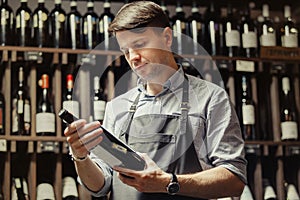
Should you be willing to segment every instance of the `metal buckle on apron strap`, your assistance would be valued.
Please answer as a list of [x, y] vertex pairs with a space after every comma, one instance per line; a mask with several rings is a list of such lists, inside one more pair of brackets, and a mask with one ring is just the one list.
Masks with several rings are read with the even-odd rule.
[[136, 110], [136, 106], [134, 105], [132, 105], [129, 110], [129, 112], [134, 113]]
[[182, 111], [189, 110], [189, 103], [187, 102], [182, 102], [181, 105], [181, 109]]

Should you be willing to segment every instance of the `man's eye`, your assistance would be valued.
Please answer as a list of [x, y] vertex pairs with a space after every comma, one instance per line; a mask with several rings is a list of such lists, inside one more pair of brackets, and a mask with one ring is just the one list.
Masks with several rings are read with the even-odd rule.
[[136, 43], [134, 46], [135, 49], [137, 49], [141, 48], [145, 46], [145, 42], [139, 42], [141, 43]]

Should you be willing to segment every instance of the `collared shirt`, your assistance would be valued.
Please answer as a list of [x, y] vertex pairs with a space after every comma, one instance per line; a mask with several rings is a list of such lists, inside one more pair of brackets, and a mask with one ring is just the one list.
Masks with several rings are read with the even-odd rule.
[[[244, 153], [244, 143], [241, 132], [239, 122], [234, 109], [230, 102], [228, 95], [224, 89], [214, 84], [192, 76], [187, 75], [189, 83], [189, 108], [188, 117], [193, 126], [194, 144], [199, 161], [203, 170], [218, 166], [222, 166], [235, 174], [245, 183], [247, 183], [246, 176], [246, 167], [247, 163]], [[182, 99], [182, 84], [184, 80], [184, 74], [181, 67], [165, 83], [161, 92], [156, 95], [149, 95], [144, 87], [145, 83], [139, 79], [137, 87], [132, 89], [126, 93], [112, 100], [107, 105], [104, 123], [104, 127], [109, 131], [118, 137], [124, 130], [123, 124], [128, 120], [129, 110], [137, 95], [141, 92], [140, 97], [134, 117], [150, 114], [165, 114], [180, 115], [181, 112], [180, 107]], [[97, 193], [92, 193], [99, 196], [104, 195], [110, 190], [112, 179], [112, 170], [93, 154], [92, 159], [103, 169], [105, 176], [105, 185], [103, 189]], [[140, 127], [146, 129], [152, 127]]]

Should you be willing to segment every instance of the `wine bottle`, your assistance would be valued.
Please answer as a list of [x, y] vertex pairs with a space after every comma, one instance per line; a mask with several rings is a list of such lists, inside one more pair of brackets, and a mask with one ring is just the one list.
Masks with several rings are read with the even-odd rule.
[[260, 37], [260, 46], [276, 46], [276, 31], [274, 27], [273, 21], [269, 18], [269, 5], [267, 4], [263, 4], [262, 10], [262, 14], [264, 18], [264, 19], [261, 25], [259, 33]]
[[227, 15], [224, 26], [225, 37], [225, 41], [226, 51], [227, 56], [232, 57], [237, 56], [239, 55], [240, 45], [240, 36], [239, 27], [237, 21], [237, 19], [235, 19], [231, 3], [228, 3], [227, 6]]
[[88, 49], [92, 49], [96, 47], [97, 44], [98, 46], [99, 40], [99, 30], [98, 26], [99, 22], [98, 23], [99, 18], [97, 14], [94, 11], [94, 0], [88, 0], [87, 3], [87, 11], [83, 17], [83, 32], [84, 44], [84, 48]]
[[4, 96], [2, 92], [0, 92], [0, 135], [5, 135], [5, 100]]
[[252, 98], [251, 82], [250, 78], [246, 75], [242, 75], [242, 80], [241, 84], [242, 88], [242, 95], [240, 104], [241, 104], [242, 129], [243, 135], [246, 141], [247, 140], [254, 140], [256, 139], [255, 134], [255, 106], [254, 102]]
[[27, 92], [25, 83], [24, 79], [24, 75], [23, 66], [19, 67], [18, 76], [18, 86], [14, 95], [12, 102], [12, 134], [15, 135], [30, 135], [31, 125], [30, 100], [28, 96], [28, 92]]
[[97, 76], [95, 76], [94, 79], [94, 90], [93, 107], [93, 114], [94, 120], [97, 120], [101, 122], [101, 124], [104, 118], [106, 103], [106, 99], [102, 89], [100, 86], [100, 78]]
[[77, 9], [77, 0], [70, 0], [70, 6], [71, 10], [70, 11], [67, 15], [67, 38], [66, 36], [67, 42], [67, 47], [70, 48], [74, 49], [78, 49], [82, 48], [82, 31], [82, 17], [78, 10]]
[[268, 179], [264, 179], [263, 182], [264, 190], [264, 194], [263, 199], [266, 200], [277, 200], [277, 196], [273, 187], [270, 183]]
[[14, 41], [14, 18], [12, 8], [8, 5], [7, 0], [3, 0], [1, 1], [0, 12], [1, 12], [0, 19], [1, 26], [0, 31], [0, 45], [3, 46], [8, 45], [12, 45]]
[[294, 184], [287, 184], [286, 189], [286, 199], [289, 200], [300, 200], [300, 198], [296, 188]]
[[184, 51], [184, 43], [183, 38], [184, 40], [184, 34], [188, 33], [187, 32], [186, 25], [187, 25], [184, 11], [183, 10], [181, 3], [179, 0], [177, 0], [176, 13], [172, 18], [171, 21], [173, 29], [174, 45], [174, 50], [177, 51], [178, 54], [182, 54]]
[[220, 10], [215, 8], [215, 4], [214, 1], [210, 1], [209, 7], [207, 9], [204, 16], [205, 29], [204, 30], [204, 39], [205, 37], [204, 43], [204, 47], [208, 53], [212, 56], [220, 55], [222, 47], [220, 45], [221, 38], [220, 33], [220, 28], [222, 25], [220, 22]]
[[242, 44], [242, 56], [249, 58], [252, 57], [257, 57], [257, 53], [258, 53], [257, 49], [258, 47], [258, 43], [257, 34], [258, 34], [257, 30], [256, 25], [252, 19], [251, 18], [249, 4], [247, 4], [244, 9], [241, 22], [240, 29]]
[[170, 14], [169, 10], [168, 10], [164, 0], [161, 0], [160, 2], [160, 6], [170, 21]]
[[25, 178], [21, 178], [17, 177], [18, 178], [13, 178], [13, 184], [11, 190], [11, 200], [29, 200], [29, 197], [28, 186], [27, 182]]
[[62, 189], [62, 199], [65, 200], [78, 200], [78, 193], [77, 186], [76, 182], [74, 178], [70, 176], [67, 176], [63, 178]]
[[[74, 115], [79, 118], [80, 115], [79, 110], [79, 102], [73, 99], [73, 84], [74, 86], [73, 76], [72, 74], [68, 74], [66, 77], [66, 91], [64, 95], [63, 100], [62, 107], [67, 110], [71, 112]], [[64, 126], [63, 130], [65, 128]]]
[[190, 16], [187, 18], [188, 28], [188, 35], [192, 38], [193, 42], [192, 44], [193, 48], [189, 48], [194, 51], [192, 52], [188, 52], [198, 56], [199, 52], [199, 45], [203, 45], [203, 27], [204, 23], [202, 19], [202, 15], [200, 14], [198, 6], [196, 2], [197, 1], [193, 1], [192, 9], [191, 12], [192, 12]]
[[111, 23], [114, 18], [114, 15], [111, 13], [110, 8], [111, 10], [111, 5], [110, 0], [105, 0], [103, 5], [104, 9], [104, 12], [100, 15], [99, 20], [99, 34], [100, 42], [104, 42], [104, 46], [105, 50], [108, 50], [110, 46], [110, 35], [108, 31], [108, 27], [110, 23]]
[[285, 21], [283, 25], [284, 26], [280, 28], [281, 36], [281, 45], [284, 47], [298, 47], [298, 30], [291, 16], [291, 7], [287, 5], [285, 5], [284, 8], [284, 15]]
[[39, 82], [42, 89], [42, 91], [40, 95], [37, 109], [36, 120], [36, 131], [37, 135], [42, 136], [55, 136], [55, 116], [50, 94], [49, 87], [49, 77], [47, 74], [43, 74], [40, 81]]
[[30, 8], [29, 8], [27, 4], [27, 0], [20, 0], [21, 4], [21, 6], [17, 9], [16, 14], [16, 35], [17, 39], [16, 41], [18, 46], [30, 46], [31, 44], [31, 34], [32, 20], [31, 16], [32, 12]]
[[65, 27], [66, 19], [66, 13], [62, 7], [61, 4], [61, 0], [55, 0], [55, 6], [51, 12], [50, 13], [50, 26], [49, 30], [50, 34], [49, 34], [52, 38], [51, 46], [57, 48], [65, 47], [66, 43], [65, 41], [66, 35]]
[[38, 5], [36, 9], [34, 10], [33, 15], [33, 45], [39, 47], [45, 47], [49, 46], [48, 38], [49, 34], [49, 22], [48, 18], [49, 12], [47, 8], [45, 8], [45, 0], [38, 0]]
[[281, 118], [281, 140], [297, 140], [298, 138], [298, 129], [296, 109], [294, 106], [294, 101], [292, 95], [290, 82], [290, 78], [286, 76], [285, 76], [283, 77], [282, 78], [282, 97]]

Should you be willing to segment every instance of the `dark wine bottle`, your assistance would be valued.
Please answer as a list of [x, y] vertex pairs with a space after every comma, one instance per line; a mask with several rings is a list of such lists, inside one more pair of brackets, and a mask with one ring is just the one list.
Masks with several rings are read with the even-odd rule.
[[284, 7], [284, 15], [285, 21], [283, 25], [284, 26], [280, 28], [281, 38], [281, 45], [284, 47], [298, 47], [298, 29], [295, 24], [291, 16], [291, 7], [287, 5], [285, 6]]
[[28, 92], [27, 92], [25, 83], [24, 78], [24, 74], [23, 67], [20, 67], [18, 73], [18, 86], [14, 95], [12, 102], [12, 134], [15, 135], [30, 135], [31, 125], [30, 100], [28, 96]]
[[255, 134], [255, 123], [256, 119], [255, 114], [255, 106], [254, 102], [252, 98], [251, 82], [250, 78], [246, 75], [242, 75], [242, 80], [241, 84], [242, 88], [241, 100], [240, 105], [241, 105], [242, 129], [243, 135], [246, 141], [247, 140], [254, 140], [256, 139]]
[[262, 14], [264, 18], [263, 23], [262, 21], [261, 26], [259, 32], [260, 46], [276, 46], [276, 31], [274, 27], [273, 21], [269, 18], [269, 6], [268, 4], [264, 4], [262, 8]]
[[230, 57], [238, 56], [240, 52], [240, 36], [238, 20], [234, 17], [233, 9], [232, 8], [231, 3], [227, 3], [227, 16], [225, 19], [224, 26], [223, 24], [225, 35], [225, 41], [226, 51], [226, 55]]
[[93, 107], [93, 116], [94, 120], [97, 120], [101, 122], [101, 124], [104, 118], [106, 104], [106, 100], [105, 96], [103, 92], [103, 90], [100, 86], [100, 78], [97, 76], [95, 76], [94, 79], [94, 90]]
[[202, 19], [202, 15], [200, 14], [198, 6], [196, 2], [197, 1], [193, 1], [192, 9], [191, 12], [192, 12], [190, 16], [187, 18], [188, 28], [188, 36], [192, 38], [193, 43], [192, 44], [193, 48], [189, 48], [193, 51], [192, 52], [188, 52], [198, 56], [199, 52], [199, 46], [202, 45], [203, 45], [203, 39], [204, 41], [203, 34], [203, 29], [204, 23]]
[[174, 44], [174, 50], [177, 52], [175, 53], [181, 54], [185, 52], [183, 51], [187, 51], [184, 48], [184, 34], [187, 34], [187, 25], [184, 11], [183, 10], [181, 3], [181, 1], [177, 0], [176, 13], [172, 18], [171, 21], [173, 29], [173, 34], [174, 40], [173, 38]]
[[205, 37], [204, 43], [204, 47], [208, 53], [212, 56], [220, 55], [223, 47], [220, 46], [221, 38], [220, 31], [221, 26], [222, 26], [220, 22], [220, 9], [216, 9], [214, 1], [210, 1], [209, 7], [207, 9], [204, 15], [204, 24], [205, 22], [204, 31], [204, 39]]
[[110, 34], [108, 31], [108, 27], [110, 23], [111, 23], [114, 18], [114, 15], [111, 13], [110, 8], [111, 10], [111, 5], [110, 0], [105, 0], [103, 5], [104, 9], [104, 12], [100, 15], [99, 22], [99, 30], [100, 42], [104, 42], [104, 46], [105, 50], [111, 49], [110, 48]]
[[258, 35], [256, 24], [255, 25], [254, 20], [251, 19], [251, 16], [249, 4], [246, 4], [244, 10], [242, 17], [240, 28], [241, 37], [242, 49], [242, 56], [249, 58], [252, 57], [257, 57], [258, 50], [258, 44], [257, 33]]
[[50, 34], [48, 34], [52, 37], [51, 46], [57, 48], [65, 47], [66, 45], [66, 40], [65, 42], [66, 34], [65, 28], [66, 18], [66, 13], [62, 7], [61, 4], [61, 0], [55, 0], [55, 5], [54, 9], [50, 12], [50, 21], [49, 26], [50, 26], [49, 30]]
[[48, 38], [49, 34], [49, 22], [48, 18], [49, 12], [47, 8], [45, 8], [45, 0], [38, 0], [38, 5], [36, 9], [34, 10], [33, 15], [33, 45], [39, 47], [45, 47], [49, 46], [49, 42]]
[[5, 100], [4, 96], [2, 92], [0, 92], [0, 135], [5, 135]]
[[160, 5], [162, 9], [170, 21], [170, 13], [166, 5], [164, 0], [161, 0], [160, 3]]
[[298, 138], [298, 134], [297, 113], [295, 106], [294, 107], [294, 102], [291, 90], [290, 79], [289, 77], [285, 76], [283, 77], [282, 78], [282, 94], [281, 92], [282, 97], [281, 118], [281, 140], [297, 140]]
[[83, 17], [83, 30], [84, 44], [84, 48], [88, 49], [92, 49], [96, 47], [98, 45], [99, 41], [99, 30], [98, 26], [99, 22], [99, 18], [97, 14], [94, 11], [94, 0], [88, 0], [87, 3], [87, 11]]
[[70, 48], [74, 49], [78, 49], [82, 48], [82, 41], [83, 43], [82, 34], [82, 17], [78, 10], [77, 9], [77, 0], [70, 0], [70, 6], [71, 10], [70, 11], [67, 15], [67, 38], [66, 36], [67, 43], [67, 47]]
[[49, 77], [47, 74], [43, 74], [40, 81], [39, 82], [42, 89], [42, 91], [40, 95], [37, 109], [36, 120], [36, 131], [37, 135], [42, 136], [55, 136], [55, 116], [52, 101], [51, 103], [51, 98], [49, 86]]
[[27, 0], [20, 0], [21, 4], [21, 6], [17, 9], [16, 14], [16, 35], [17, 39], [16, 41], [18, 46], [29, 46], [33, 45], [31, 43], [32, 39], [31, 36], [32, 18], [31, 16], [32, 12], [30, 8], [29, 8], [27, 4]]
[[0, 12], [1, 12], [0, 19], [1, 26], [0, 31], [0, 45], [3, 46], [8, 45], [12, 45], [14, 41], [14, 18], [12, 8], [8, 5], [7, 0], [3, 0], [1, 1]]

